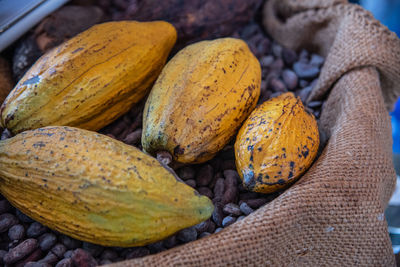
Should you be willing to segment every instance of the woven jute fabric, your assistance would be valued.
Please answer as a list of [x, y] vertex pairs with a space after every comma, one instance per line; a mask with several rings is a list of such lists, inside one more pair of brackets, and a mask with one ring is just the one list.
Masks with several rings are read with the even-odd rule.
[[320, 157], [301, 179], [277, 198], [242, 220], [235, 223], [217, 234], [153, 255], [116, 264], [118, 266], [292, 266], [393, 266], [395, 263], [384, 215], [384, 210], [395, 187], [395, 174], [392, 161], [392, 144], [390, 122], [388, 111], [400, 92], [400, 42], [396, 36], [379, 23], [366, 11], [345, 1], [325, 0], [268, 0], [264, 7], [263, 23], [267, 31], [275, 40], [292, 49], [306, 48], [327, 57], [319, 79], [309, 100], [328, 98], [322, 110], [320, 129], [329, 139]]

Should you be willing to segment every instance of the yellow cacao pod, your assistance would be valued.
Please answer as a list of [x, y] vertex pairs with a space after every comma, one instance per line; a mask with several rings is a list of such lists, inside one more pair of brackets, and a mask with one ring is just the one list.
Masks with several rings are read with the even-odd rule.
[[259, 106], [252, 112], [239, 131], [235, 144], [235, 148], [236, 166], [245, 187], [252, 191], [264, 193], [271, 193], [286, 187], [298, 179], [311, 165], [317, 153], [319, 145], [319, 135], [317, 123], [313, 115], [308, 113], [305, 109], [299, 97], [296, 98], [292, 93], [286, 93], [274, 98], [270, 99]]
[[199, 195], [194, 189], [179, 181], [156, 160], [133, 147], [103, 135], [93, 132], [70, 127], [57, 126], [41, 128], [21, 133], [12, 138], [0, 142], [0, 192], [16, 207], [29, 216], [50, 228], [78, 239], [107, 246], [140, 246], [160, 240], [182, 229], [196, 224], [210, 217], [213, 210], [212, 202], [206, 197]]
[[211, 41], [203, 41], [190, 45], [183, 49], [168, 62], [153, 87], [145, 105], [142, 141], [142, 145], [145, 151], [154, 154], [158, 151], [167, 151], [171, 153], [175, 161], [185, 163], [200, 163], [210, 159], [230, 141], [243, 121], [255, 107], [260, 94], [261, 70], [259, 62], [251, 52], [244, 41], [232, 38], [222, 38]]
[[165, 63], [168, 55], [176, 40], [176, 31], [172, 25], [163, 21], [149, 22], [122, 21], [105, 23], [94, 26], [48, 52], [37, 61], [16, 85], [1, 107], [1, 125], [14, 133], [51, 125], [67, 125], [92, 130], [98, 130], [111, 122], [124, 113], [128, 111], [131, 106], [145, 96], [156, 79]]

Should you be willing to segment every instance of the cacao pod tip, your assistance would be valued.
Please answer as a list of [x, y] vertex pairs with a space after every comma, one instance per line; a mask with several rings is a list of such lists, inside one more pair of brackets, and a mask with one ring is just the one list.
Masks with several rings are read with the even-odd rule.
[[[201, 221], [208, 220], [206, 219], [210, 218], [214, 210], [214, 206], [212, 202], [208, 197], [199, 195], [200, 200], [199, 203], [198, 212], [199, 216], [201, 219]], [[196, 193], [198, 192], [196, 191], [195, 191]]]

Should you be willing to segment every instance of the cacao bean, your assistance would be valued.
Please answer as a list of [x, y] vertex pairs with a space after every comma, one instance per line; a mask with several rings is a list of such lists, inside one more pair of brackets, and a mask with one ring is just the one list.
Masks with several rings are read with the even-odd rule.
[[230, 215], [234, 215], [238, 216], [242, 214], [242, 213], [238, 205], [233, 203], [229, 203], [224, 206], [223, 211], [224, 213]]
[[194, 179], [195, 177], [195, 173], [194, 169], [188, 166], [184, 166], [178, 170], [178, 174], [181, 179], [184, 180]]
[[0, 214], [1, 214], [5, 213], [9, 211], [11, 207], [10, 203], [5, 199], [1, 200], [0, 201]]
[[243, 202], [240, 206], [240, 210], [246, 215], [248, 215], [254, 211], [253, 209], [246, 204], [246, 202]]
[[27, 257], [23, 259], [22, 260], [17, 262], [14, 267], [24, 267], [26, 263], [30, 262], [34, 262], [42, 258], [43, 254], [43, 252], [38, 248]]
[[58, 258], [62, 258], [64, 254], [67, 250], [67, 249], [64, 244], [59, 243], [55, 245], [51, 248], [51, 252], [55, 254]]
[[168, 248], [168, 249], [173, 247], [177, 244], [177, 240], [176, 235], [173, 235], [163, 241], [163, 243], [164, 247]]
[[8, 232], [8, 236], [10, 239], [11, 240], [20, 240], [24, 237], [25, 233], [25, 229], [24, 229], [23, 225], [19, 224], [16, 224], [10, 228]]
[[254, 209], [256, 209], [260, 207], [270, 201], [269, 199], [265, 198], [259, 198], [255, 199], [249, 199], [244, 202], [250, 207]]
[[53, 247], [56, 243], [57, 241], [57, 237], [52, 233], [45, 233], [38, 238], [39, 246], [42, 249], [40, 250], [46, 251]]
[[236, 221], [236, 218], [231, 216], [227, 216], [223, 219], [222, 224], [223, 225], [221, 226], [226, 227], [232, 224]]
[[201, 187], [196, 190], [202, 195], [206, 196], [211, 199], [212, 199], [214, 195], [209, 187]]
[[7, 213], [0, 215], [0, 233], [6, 232], [7, 231], [14, 225], [18, 223], [18, 221], [16, 217], [13, 214]]
[[36, 239], [31, 238], [24, 241], [14, 248], [9, 251], [3, 258], [4, 263], [8, 264], [12, 264], [25, 257], [31, 253], [37, 248], [38, 244]]
[[196, 184], [199, 186], [207, 186], [211, 181], [212, 180], [214, 171], [212, 166], [208, 164], [206, 164], [199, 169], [196, 178]]
[[95, 259], [86, 251], [82, 249], [78, 248], [79, 249], [74, 250], [71, 257], [72, 261], [76, 266], [85, 267], [93, 267], [97, 266], [97, 263]]
[[52, 252], [50, 251], [44, 258], [38, 261], [38, 262], [43, 263], [47, 263], [51, 265], [53, 265], [58, 261], [58, 257]]
[[99, 245], [94, 244], [87, 242], [83, 242], [82, 248], [86, 251], [90, 253], [93, 257], [96, 257], [100, 255], [104, 249], [105, 248]]
[[44, 226], [38, 222], [33, 222], [28, 228], [26, 232], [27, 236], [30, 237], [37, 237], [44, 233], [48, 230], [47, 227]]
[[195, 228], [196, 227], [191, 227], [184, 229], [178, 232], [177, 237], [178, 240], [185, 243], [190, 242], [196, 240], [197, 236], [197, 232]]

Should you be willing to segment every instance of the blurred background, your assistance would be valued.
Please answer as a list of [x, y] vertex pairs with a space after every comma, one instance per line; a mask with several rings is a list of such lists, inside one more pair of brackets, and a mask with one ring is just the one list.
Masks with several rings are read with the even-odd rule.
[[[393, 249], [396, 254], [400, 252], [400, 175], [400, 102], [399, 98], [394, 109], [390, 114], [391, 115], [393, 142], [393, 155], [394, 163], [397, 174], [397, 183], [396, 190], [391, 199], [388, 207], [385, 213], [388, 223], [389, 231], [393, 246]], [[362, 5], [366, 9], [373, 13], [374, 17], [379, 20], [391, 30], [397, 34], [400, 38], [400, 0], [360, 0], [356, 1], [350, 1], [350, 2]]]

